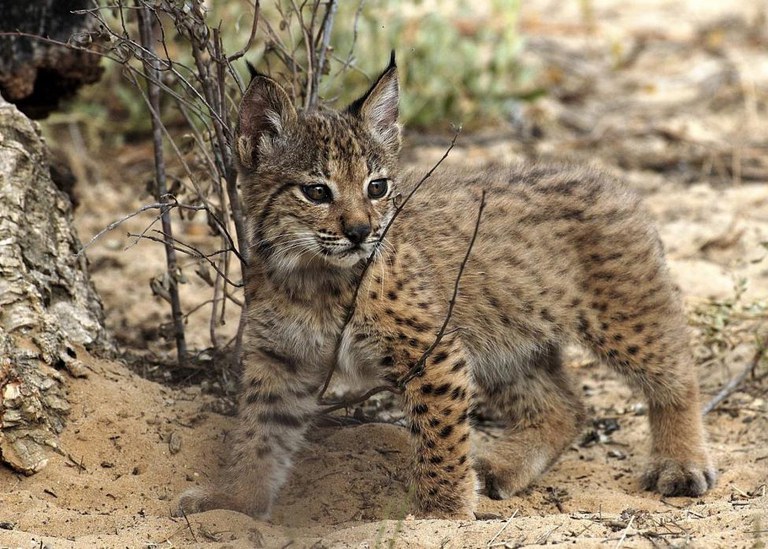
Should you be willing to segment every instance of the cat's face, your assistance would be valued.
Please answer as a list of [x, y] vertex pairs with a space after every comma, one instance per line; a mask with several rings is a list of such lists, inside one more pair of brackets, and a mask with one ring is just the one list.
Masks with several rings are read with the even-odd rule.
[[343, 111], [317, 110], [296, 112], [282, 88], [272, 80], [259, 75], [253, 79], [241, 103], [235, 150], [239, 162], [250, 230], [251, 246], [272, 268], [287, 270], [308, 265], [329, 264], [339, 267], [350, 267], [369, 257], [395, 211], [397, 159], [400, 145], [400, 130], [397, 120], [398, 87], [396, 69], [393, 62], [367, 94]]

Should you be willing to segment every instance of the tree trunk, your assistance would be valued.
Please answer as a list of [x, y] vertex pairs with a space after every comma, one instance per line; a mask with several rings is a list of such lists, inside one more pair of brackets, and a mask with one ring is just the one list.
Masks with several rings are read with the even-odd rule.
[[26, 475], [38, 471], [47, 463], [45, 446], [58, 450], [57, 434], [61, 432], [69, 408], [66, 398], [64, 371], [78, 377], [87, 373], [77, 355], [87, 350], [103, 352], [111, 348], [104, 326], [102, 306], [87, 274], [84, 257], [76, 258], [80, 245], [72, 226], [71, 206], [67, 197], [57, 190], [50, 178], [47, 154], [37, 126], [0, 97], [0, 460]]
[[18, 36], [0, 36], [0, 94], [31, 118], [43, 118], [56, 109], [60, 100], [73, 96], [82, 85], [96, 82], [104, 70], [99, 66], [100, 56], [60, 45], [56, 42], [86, 46], [99, 36], [96, 18], [71, 12], [94, 7], [92, 1], [84, 0], [0, 0], [0, 32], [20, 32]]

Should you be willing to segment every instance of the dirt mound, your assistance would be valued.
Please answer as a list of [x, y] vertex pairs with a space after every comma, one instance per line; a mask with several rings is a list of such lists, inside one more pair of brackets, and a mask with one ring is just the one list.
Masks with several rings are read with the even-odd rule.
[[710, 416], [708, 423], [715, 456], [723, 473], [717, 488], [703, 499], [665, 498], [638, 490], [637, 476], [645, 455], [646, 421], [631, 392], [594, 365], [576, 369], [597, 423], [579, 444], [574, 444], [556, 465], [525, 493], [502, 502], [481, 498], [478, 522], [415, 520], [408, 515], [408, 436], [404, 428], [387, 424], [366, 424], [355, 427], [316, 428], [298, 459], [295, 473], [280, 497], [271, 522], [258, 522], [236, 512], [215, 511], [183, 518], [170, 517], [176, 495], [189, 486], [206, 480], [220, 465], [222, 442], [234, 419], [207, 411], [214, 400], [195, 389], [175, 390], [141, 378], [118, 363], [89, 360], [90, 376], [71, 382], [73, 415], [62, 439], [62, 450], [42, 472], [28, 479], [0, 470], [0, 546], [103, 547], [209, 546], [214, 547], [281, 547], [292, 541], [296, 547], [361, 547], [394, 542], [397, 547], [480, 547], [495, 543], [534, 544], [577, 542], [586, 546], [625, 539], [628, 546], [665, 540], [677, 544], [690, 540], [700, 547], [751, 543], [764, 533], [768, 503], [764, 488], [768, 468], [765, 421], [754, 421], [760, 410]]

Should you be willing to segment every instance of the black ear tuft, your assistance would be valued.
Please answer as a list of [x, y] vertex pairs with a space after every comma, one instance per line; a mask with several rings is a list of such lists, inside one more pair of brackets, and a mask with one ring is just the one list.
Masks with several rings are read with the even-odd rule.
[[261, 75], [260, 74], [253, 64], [249, 61], [246, 60], [246, 65], [248, 69], [251, 81], [257, 76]]
[[360, 117], [375, 137], [386, 145], [399, 149], [400, 141], [400, 126], [398, 122], [399, 112], [399, 83], [394, 49], [392, 50], [389, 65], [370, 88], [367, 93], [348, 106], [347, 112]]
[[255, 167], [258, 160], [258, 154], [261, 147], [268, 145], [271, 140], [283, 132], [286, 127], [295, 121], [297, 114], [287, 94], [280, 85], [270, 78], [256, 72], [244, 94], [240, 105], [235, 135], [235, 153], [242, 166], [249, 167]]
[[251, 81], [258, 76], [262, 77], [269, 78], [266, 74], [260, 72], [250, 61], [246, 60], [245, 62], [249, 72], [250, 78]]

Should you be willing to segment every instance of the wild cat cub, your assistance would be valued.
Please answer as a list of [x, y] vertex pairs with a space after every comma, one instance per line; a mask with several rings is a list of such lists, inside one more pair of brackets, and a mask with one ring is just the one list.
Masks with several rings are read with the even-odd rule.
[[[340, 112], [325, 110], [295, 111], [283, 89], [270, 78], [255, 75], [242, 100], [234, 148], [240, 165], [253, 245], [248, 276], [248, 327], [239, 421], [234, 432], [229, 463], [218, 483], [186, 492], [179, 503], [186, 512], [229, 507], [257, 517], [267, 516], [315, 411], [318, 390], [331, 363], [346, 375], [392, 381], [405, 374], [433, 342], [446, 315], [457, 274], [474, 229], [483, 192], [486, 204], [445, 336], [431, 354], [422, 373], [406, 385], [402, 399], [415, 445], [413, 476], [419, 512], [431, 516], [471, 517], [479, 479], [489, 497], [504, 498], [522, 489], [548, 468], [578, 433], [585, 412], [560, 361], [560, 348], [569, 341], [580, 342], [627, 378], [646, 397], [652, 437], [651, 459], [642, 484], [666, 495], [701, 495], [715, 483], [715, 472], [705, 446], [698, 392], [680, 301], [665, 264], [661, 244], [637, 198], [617, 182], [595, 171], [558, 166], [514, 166], [484, 171], [438, 169], [405, 206], [382, 241], [383, 232], [401, 199], [419, 178], [399, 171], [398, 76], [393, 56], [389, 66], [365, 95]], [[479, 396], [508, 421], [505, 435], [486, 447], [472, 448], [469, 409]], [[343, 321], [362, 275], [354, 316], [345, 327]], [[363, 274], [365, 261], [375, 251], [375, 260]]]

